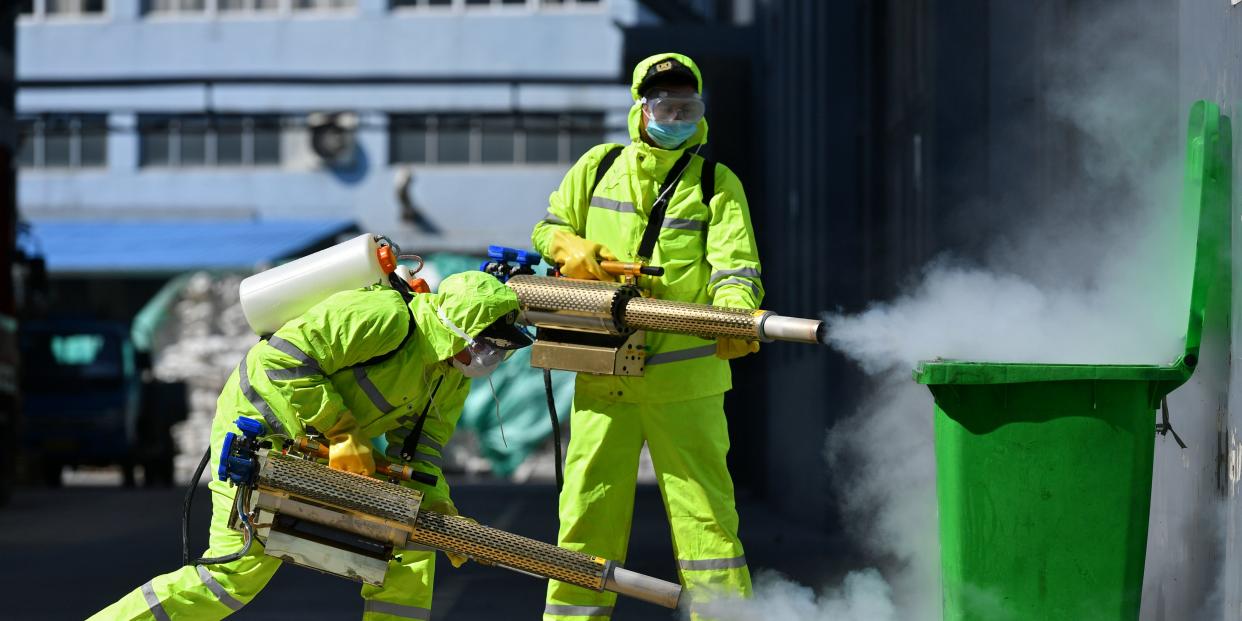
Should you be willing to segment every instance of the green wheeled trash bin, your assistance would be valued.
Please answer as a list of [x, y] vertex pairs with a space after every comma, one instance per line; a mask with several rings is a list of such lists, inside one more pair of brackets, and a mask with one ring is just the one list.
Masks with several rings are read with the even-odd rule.
[[1183, 220], [1197, 236], [1185, 352], [1170, 366], [995, 363], [939, 360], [921, 363], [913, 376], [931, 389], [935, 402], [935, 443], [945, 621], [1133, 621], [1139, 617], [1151, 496], [1156, 411], [1164, 397], [1190, 377], [1197, 362], [1206, 300], [1228, 241], [1230, 188], [1230, 126], [1214, 104], [1200, 101], [1192, 107], [1183, 196]]

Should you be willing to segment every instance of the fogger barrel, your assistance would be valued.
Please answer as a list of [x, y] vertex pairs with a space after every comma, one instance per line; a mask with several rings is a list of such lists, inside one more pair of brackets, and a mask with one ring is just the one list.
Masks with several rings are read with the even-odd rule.
[[[381, 585], [389, 555], [416, 544], [463, 555], [483, 564], [499, 566], [541, 578], [554, 579], [598, 591], [607, 590], [671, 608], [677, 608], [681, 586], [626, 570], [613, 561], [566, 549], [421, 507], [422, 495], [418, 490], [369, 477], [337, 471], [309, 460], [270, 451], [260, 451], [253, 505], [260, 523], [266, 523], [258, 535], [267, 537], [265, 552], [296, 564]], [[349, 538], [330, 534], [347, 533]]]
[[624, 335], [639, 330], [692, 335], [710, 339], [725, 338], [765, 341], [785, 341], [814, 344], [825, 343], [825, 325], [819, 320], [780, 316], [770, 311], [734, 309], [701, 304], [644, 298], [635, 287], [621, 284], [528, 275], [518, 275], [509, 279], [507, 285], [517, 293], [525, 322], [538, 327]]

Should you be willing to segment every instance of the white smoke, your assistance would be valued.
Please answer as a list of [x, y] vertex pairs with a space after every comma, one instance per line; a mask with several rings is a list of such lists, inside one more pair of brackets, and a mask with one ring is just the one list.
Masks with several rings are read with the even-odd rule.
[[1090, 26], [1069, 35], [1052, 58], [1043, 59], [1049, 78], [1042, 115], [1066, 132], [1063, 177], [1036, 184], [1038, 209], [1027, 214], [998, 204], [963, 205], [954, 223], [992, 239], [973, 260], [942, 256], [923, 268], [896, 299], [877, 303], [857, 314], [828, 313], [831, 344], [857, 362], [870, 375], [870, 386], [855, 415], [835, 426], [828, 435], [826, 456], [839, 481], [844, 521], [884, 573], [871, 569], [852, 573], [840, 587], [815, 592], [772, 575], [759, 580], [753, 604], [735, 602], [714, 610], [720, 619], [822, 620], [837, 619], [939, 620], [941, 604], [931, 397], [909, 374], [921, 360], [950, 359], [1002, 362], [1114, 364], [1167, 364], [1183, 352], [1193, 260], [1192, 231], [1181, 223], [1179, 194], [1182, 153], [1178, 136], [1185, 117], [1170, 98], [1152, 97], [1177, 83], [1175, 60], [1159, 53], [1175, 33], [1158, 13], [1126, 10], [1081, 19]]
[[754, 585], [756, 594], [754, 598], [718, 597], [700, 604], [692, 604], [685, 612], [694, 612], [717, 621], [754, 621], [760, 619], [776, 621], [898, 621], [897, 611], [891, 600], [891, 588], [877, 570], [864, 570], [848, 574], [839, 588], [831, 589], [817, 595], [812, 589], [798, 584], [776, 572], [766, 571], [757, 574]]

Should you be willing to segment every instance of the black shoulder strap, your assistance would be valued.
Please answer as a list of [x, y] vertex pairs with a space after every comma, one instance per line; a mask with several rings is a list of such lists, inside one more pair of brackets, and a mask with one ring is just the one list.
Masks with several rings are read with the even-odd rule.
[[645, 261], [651, 259], [661, 230], [672, 191], [693, 156], [690, 150], [686, 150], [670, 169], [658, 192], [656, 200], [648, 217], [648, 222], [637, 251], [638, 259]]
[[592, 196], [605, 175], [611, 167], [623, 149], [622, 145], [612, 145], [610, 149], [602, 157], [597, 168], [593, 183], [588, 194], [588, 200]]
[[716, 195], [715, 174], [716, 163], [712, 160], [703, 157], [700, 183], [703, 202], [710, 210], [711, 206], [711, 200]]

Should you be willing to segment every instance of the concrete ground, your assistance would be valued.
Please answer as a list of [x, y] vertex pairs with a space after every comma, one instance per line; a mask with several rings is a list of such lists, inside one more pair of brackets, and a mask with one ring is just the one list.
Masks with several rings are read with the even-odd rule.
[[[149, 490], [87, 485], [60, 489], [19, 489], [9, 506], [0, 509], [0, 587], [5, 602], [0, 617], [13, 620], [83, 619], [158, 574], [175, 569], [180, 558], [180, 514], [183, 489]], [[775, 569], [806, 585], [817, 586], [836, 582], [851, 563], [843, 541], [780, 518], [757, 501], [743, 497], [739, 499], [743, 538], [752, 570]], [[458, 570], [440, 562], [434, 604], [434, 618], [442, 620], [538, 619], [543, 606], [544, 582], [527, 576], [471, 563]], [[232, 618], [270, 621], [359, 618], [362, 612], [357, 584], [299, 567], [284, 567], [257, 599]], [[552, 543], [556, 532], [555, 490], [550, 486], [450, 480], [460, 510], [486, 524]], [[643, 485], [638, 492], [627, 568], [675, 581], [675, 567], [658, 489]], [[620, 601], [614, 619], [628, 621], [675, 619], [675, 613], [636, 600]], [[206, 542], [207, 491], [200, 488], [191, 533], [192, 553], [200, 553]]]

